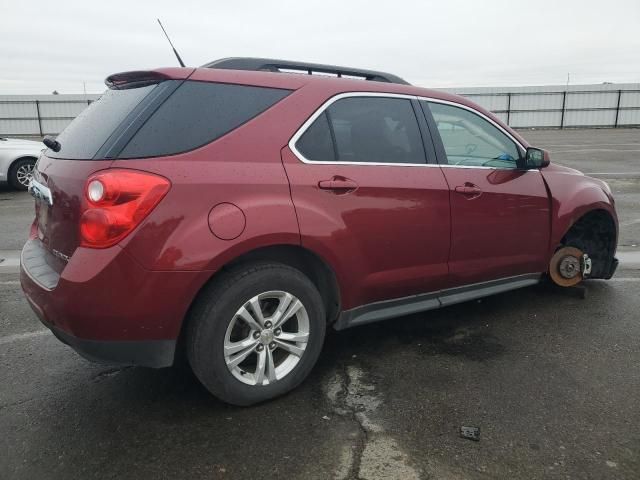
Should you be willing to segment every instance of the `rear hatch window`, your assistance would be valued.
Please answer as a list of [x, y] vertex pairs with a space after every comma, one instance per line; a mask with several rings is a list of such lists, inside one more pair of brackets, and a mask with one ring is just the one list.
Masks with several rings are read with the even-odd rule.
[[70, 123], [57, 138], [62, 148], [57, 152], [48, 150], [47, 155], [52, 158], [77, 159], [93, 159], [99, 150], [117, 128], [135, 108], [157, 85], [149, 85], [144, 87], [121, 90], [107, 90], [99, 99], [95, 101]]
[[198, 148], [219, 138], [255, 117], [288, 95], [291, 91], [280, 89], [228, 84], [187, 81], [174, 92], [137, 132], [123, 150], [119, 153], [118, 158], [134, 158], [169, 155], [180, 153]]
[[88, 160], [139, 158], [172, 155], [189, 151], [205, 145], [221, 137], [252, 119], [288, 95], [290, 90], [242, 85], [189, 81], [168, 80], [158, 84], [118, 90], [109, 90], [73, 121], [57, 138], [62, 148], [57, 152], [47, 151], [49, 158]]

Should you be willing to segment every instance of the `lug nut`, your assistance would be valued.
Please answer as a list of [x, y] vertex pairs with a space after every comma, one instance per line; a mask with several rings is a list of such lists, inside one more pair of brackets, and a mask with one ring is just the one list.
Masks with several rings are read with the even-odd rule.
[[278, 336], [280, 335], [282, 331], [281, 328], [277, 328], [276, 330], [275, 328], [274, 335]]
[[260, 332], [256, 331], [253, 334], [253, 338], [255, 339], [259, 339], [260, 337]]
[[276, 348], [276, 344], [275, 342], [271, 342], [269, 345], [269, 348], [272, 350]]
[[260, 344], [256, 347], [256, 349], [259, 353], [260, 352], [264, 350], [264, 345]]
[[272, 326], [272, 322], [268, 321], [266, 321], [264, 325], [265, 328], [271, 328]]

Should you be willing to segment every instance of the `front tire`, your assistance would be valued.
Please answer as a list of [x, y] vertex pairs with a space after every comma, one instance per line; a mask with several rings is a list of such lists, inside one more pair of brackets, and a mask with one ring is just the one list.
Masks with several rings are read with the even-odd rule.
[[295, 388], [307, 377], [317, 360], [323, 345], [326, 326], [326, 318], [321, 296], [312, 282], [299, 270], [277, 263], [260, 263], [241, 266], [224, 273], [203, 291], [192, 312], [187, 331], [187, 356], [196, 376], [213, 395], [230, 404], [247, 406], [277, 397]]
[[30, 181], [32, 177], [33, 170], [37, 161], [32, 158], [23, 158], [15, 161], [9, 170], [8, 175], [8, 182], [15, 190], [27, 190]]

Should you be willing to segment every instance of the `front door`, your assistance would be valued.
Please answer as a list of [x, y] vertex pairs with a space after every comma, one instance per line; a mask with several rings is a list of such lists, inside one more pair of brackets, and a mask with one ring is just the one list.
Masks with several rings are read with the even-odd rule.
[[313, 116], [282, 152], [283, 161], [291, 186], [291, 192], [299, 222], [303, 245], [324, 257], [335, 270], [342, 288], [342, 309], [348, 309], [365, 304], [437, 290], [446, 282], [450, 227], [448, 188], [442, 171], [436, 164], [427, 162], [423, 134], [418, 123], [419, 105], [409, 98], [361, 94], [350, 94], [341, 96]]
[[439, 160], [450, 189], [451, 203], [451, 251], [449, 261], [451, 287], [519, 275], [545, 271], [550, 229], [550, 205], [544, 181], [539, 171], [520, 168], [524, 150], [512, 138], [485, 117], [465, 107], [431, 101], [421, 101], [427, 117], [431, 113], [437, 131], [435, 140], [439, 151]]

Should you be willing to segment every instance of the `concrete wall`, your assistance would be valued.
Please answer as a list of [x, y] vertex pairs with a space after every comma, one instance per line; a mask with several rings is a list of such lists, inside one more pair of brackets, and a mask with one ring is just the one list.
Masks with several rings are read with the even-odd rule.
[[[449, 88], [444, 90], [462, 95], [492, 111], [505, 122], [516, 128], [619, 127], [640, 126], [640, 84], [599, 84], [595, 85], [500, 87]], [[42, 95], [0, 96], [0, 136], [39, 136], [58, 133], [93, 100], [97, 99], [100, 95]]]

